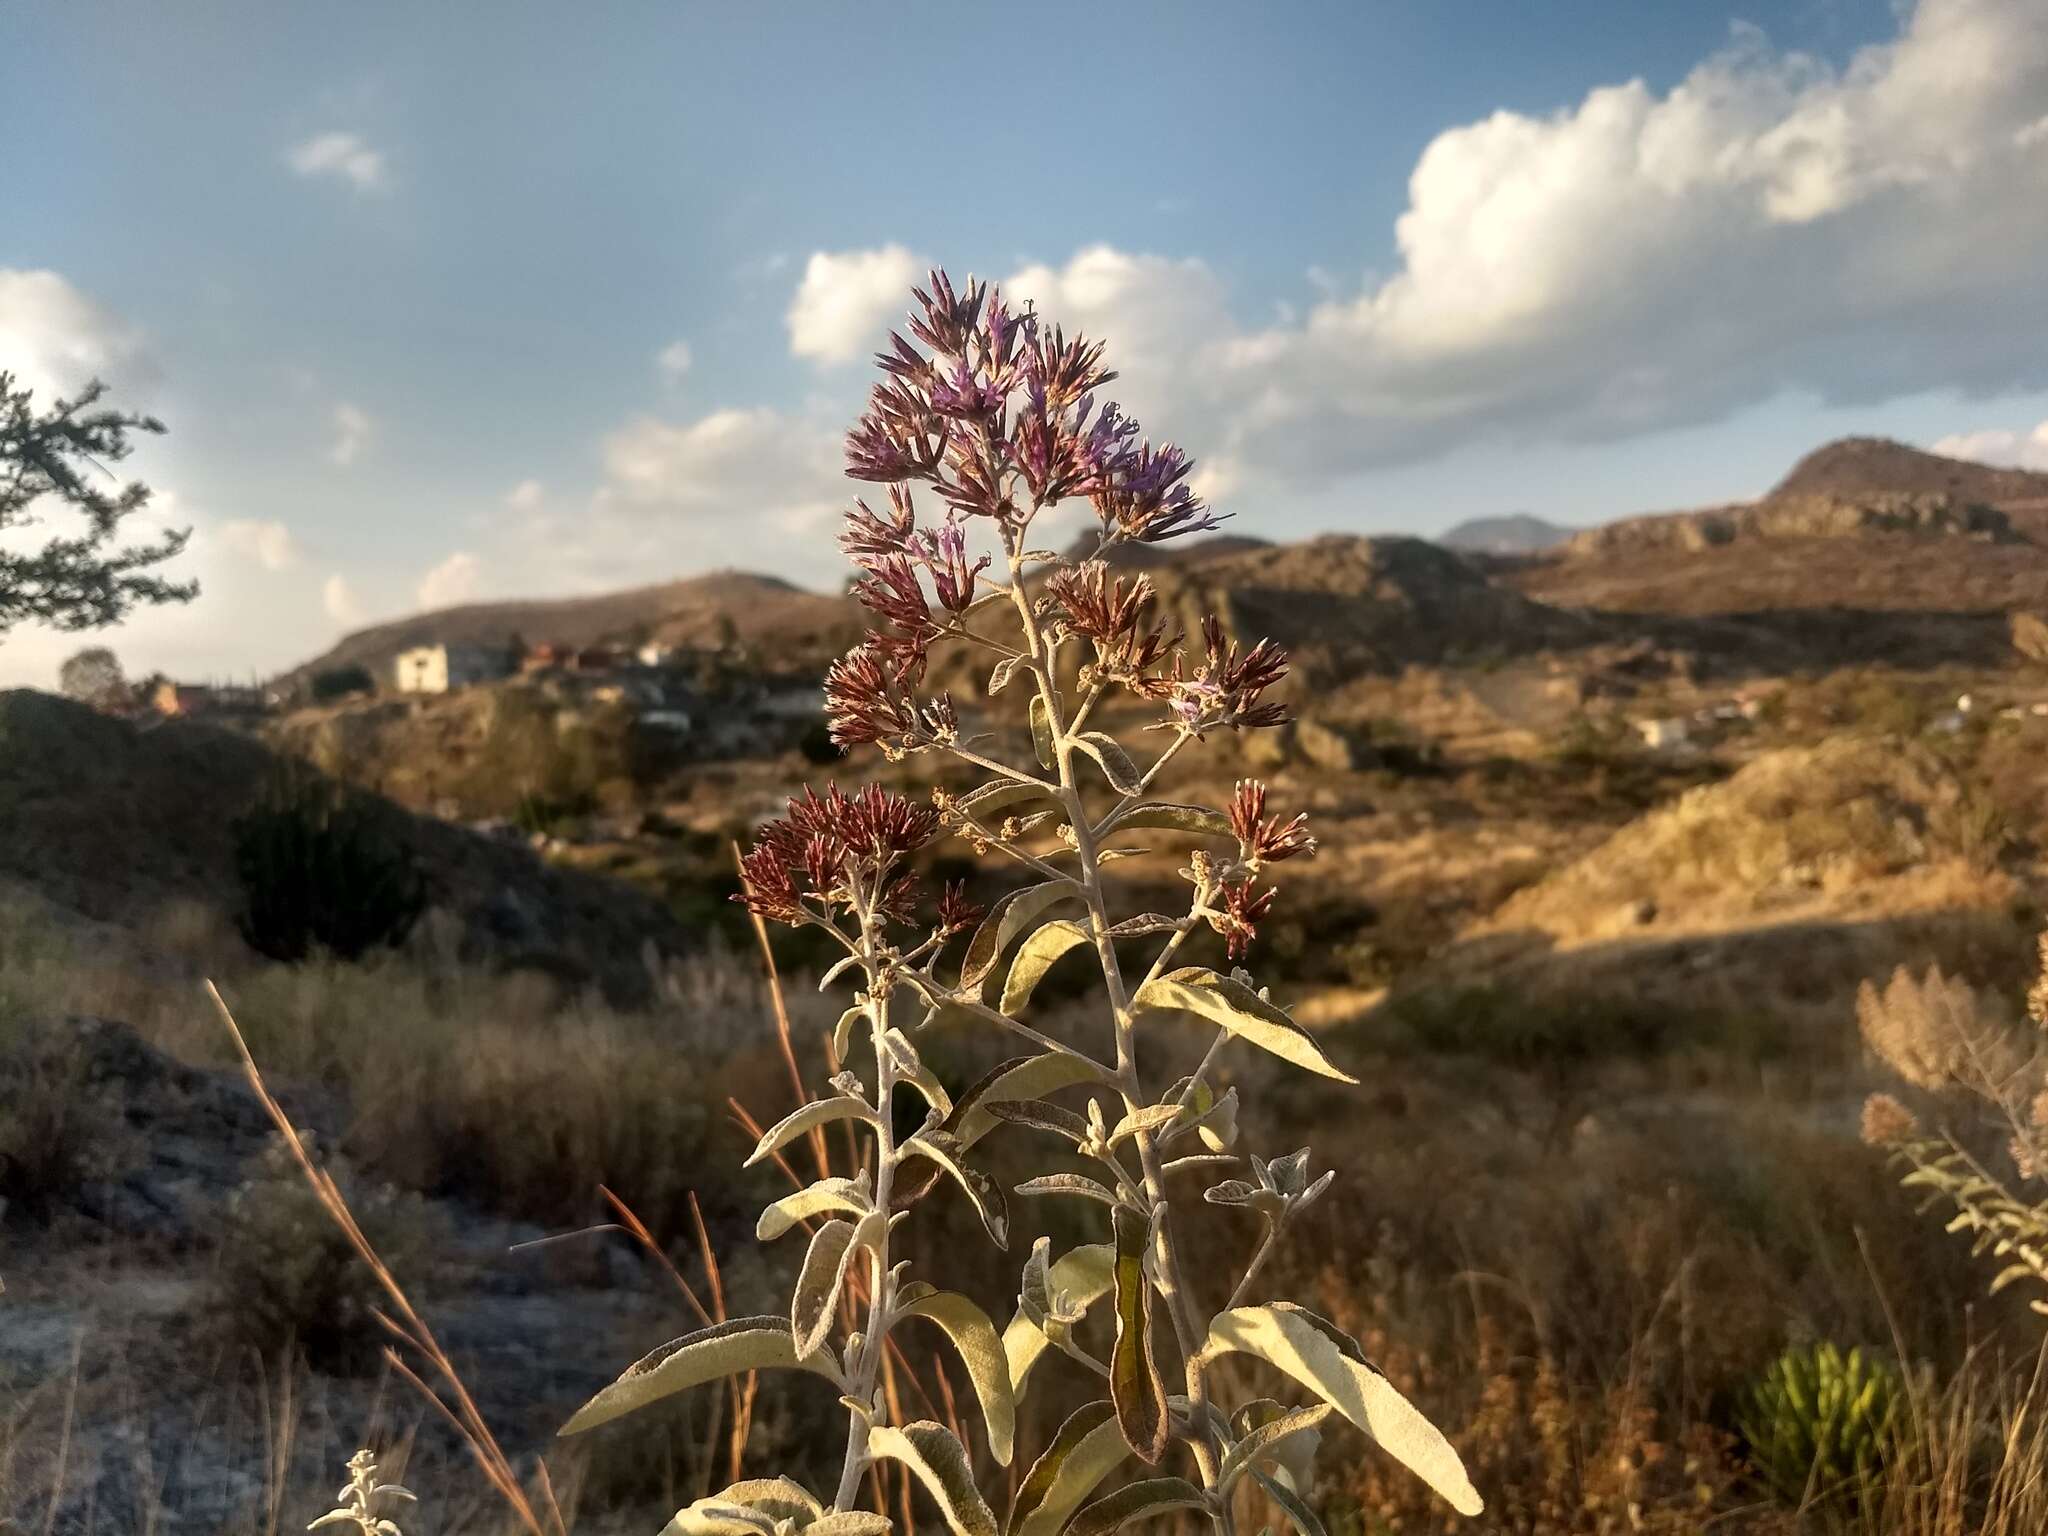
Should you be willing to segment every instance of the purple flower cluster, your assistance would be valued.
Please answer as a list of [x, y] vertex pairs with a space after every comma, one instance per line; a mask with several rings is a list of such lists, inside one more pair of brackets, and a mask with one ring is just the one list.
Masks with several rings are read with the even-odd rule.
[[1029, 309], [1013, 313], [998, 291], [974, 281], [958, 292], [943, 272], [933, 271], [908, 325], [914, 342], [895, 332], [877, 361], [885, 376], [848, 440], [848, 472], [857, 479], [896, 484], [916, 480], [930, 482], [955, 515], [986, 517], [1020, 526], [1037, 510], [1074, 495], [1090, 499], [1107, 535], [1152, 542], [1218, 524], [1186, 483], [1193, 462], [1174, 445], [1152, 446], [1113, 402], [1096, 408], [1095, 392], [1117, 376], [1101, 365], [1102, 345], [1042, 324]]
[[[931, 841], [941, 827], [938, 812], [871, 783], [849, 796], [833, 784], [822, 797], [807, 787], [788, 803], [787, 815], [764, 824], [741, 864], [743, 891], [736, 898], [758, 915], [792, 925], [859, 903], [899, 922], [911, 922], [916, 896], [915, 877], [894, 874], [900, 859]], [[959, 922], [963, 896], [950, 889], [942, 901], [941, 923]]]

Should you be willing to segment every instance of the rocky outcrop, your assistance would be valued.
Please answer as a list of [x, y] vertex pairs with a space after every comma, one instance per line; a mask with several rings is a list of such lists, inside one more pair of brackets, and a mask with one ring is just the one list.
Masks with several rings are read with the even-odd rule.
[[1563, 547], [1566, 558], [1592, 558], [1660, 552], [1691, 553], [1741, 541], [1859, 537], [1880, 533], [1936, 538], [1962, 537], [2008, 543], [2018, 538], [2005, 514], [1987, 505], [1962, 501], [1943, 493], [1876, 492], [1857, 495], [1777, 495], [1758, 503], [1625, 519], [1577, 534]]

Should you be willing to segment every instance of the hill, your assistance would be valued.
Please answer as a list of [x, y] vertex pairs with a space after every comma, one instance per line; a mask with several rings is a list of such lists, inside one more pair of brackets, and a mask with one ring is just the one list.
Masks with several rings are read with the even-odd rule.
[[[228, 914], [240, 904], [231, 826], [262, 795], [281, 760], [254, 739], [195, 722], [176, 720], [145, 726], [101, 714], [85, 705], [28, 690], [0, 691], [0, 884], [23, 885], [45, 900], [87, 919], [133, 927], [149, 923], [177, 902], [195, 902]], [[475, 958], [543, 971], [578, 985], [594, 981], [619, 998], [637, 997], [649, 990], [643, 948], [678, 954], [688, 946], [678, 925], [659, 904], [616, 881], [548, 866], [523, 845], [489, 839], [452, 824], [414, 816], [373, 796], [391, 838], [413, 854], [427, 882], [429, 903], [452, 918], [463, 951]]]
[[685, 645], [732, 641], [796, 660], [822, 659], [843, 648], [856, 626], [851, 605], [843, 598], [809, 592], [777, 577], [741, 572], [720, 573], [585, 597], [481, 603], [424, 612], [355, 632], [279, 680], [288, 685], [331, 669], [361, 665], [379, 677], [387, 676], [396, 655], [414, 646], [436, 643], [500, 646], [517, 639], [582, 646], [607, 641], [659, 640]]
[[1257, 548], [1152, 573], [1162, 609], [1191, 630], [1203, 612], [1216, 612], [1232, 634], [1245, 641], [1269, 636], [1288, 648], [1305, 681], [1321, 686], [1368, 674], [1388, 675], [1412, 665], [1439, 665], [1586, 643], [1596, 637], [1595, 625], [1492, 582], [1453, 552], [1419, 538], [1328, 535], [1300, 543]]
[[2048, 499], [2048, 473], [1999, 468], [1931, 453], [1893, 440], [1871, 437], [1851, 437], [1830, 442], [1804, 456], [1768, 495], [1767, 500], [1810, 496], [1861, 497], [1880, 493], [1947, 496], [1962, 502], [1992, 505]]
[[1469, 553], [1496, 555], [1516, 555], [1542, 552], [1562, 545], [1580, 531], [1525, 512], [1468, 519], [1437, 536], [1436, 542], [1445, 547]]

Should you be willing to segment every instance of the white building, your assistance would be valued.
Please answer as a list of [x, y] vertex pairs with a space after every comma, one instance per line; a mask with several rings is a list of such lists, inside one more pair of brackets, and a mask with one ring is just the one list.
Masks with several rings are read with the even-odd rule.
[[1678, 718], [1662, 719], [1640, 719], [1632, 722], [1645, 746], [1654, 750], [1670, 750], [1685, 745], [1689, 739], [1689, 729], [1686, 721]]
[[503, 677], [509, 674], [509, 658], [503, 650], [489, 647], [443, 643], [413, 648], [399, 654], [394, 663], [395, 681], [398, 692], [438, 694]]

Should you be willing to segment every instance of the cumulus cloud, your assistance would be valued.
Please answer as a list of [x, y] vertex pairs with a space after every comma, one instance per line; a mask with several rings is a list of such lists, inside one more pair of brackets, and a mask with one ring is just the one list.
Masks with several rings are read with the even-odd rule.
[[322, 587], [323, 609], [334, 622], [349, 626], [361, 625], [365, 620], [366, 614], [350, 583], [339, 572], [328, 576]]
[[291, 147], [286, 156], [286, 162], [296, 175], [306, 178], [330, 177], [346, 182], [358, 192], [379, 191], [386, 183], [387, 168], [383, 154], [371, 148], [357, 133], [336, 131], [315, 135]]
[[328, 455], [331, 462], [340, 467], [348, 467], [356, 462], [367, 445], [373, 430], [372, 420], [364, 410], [350, 403], [342, 402], [335, 406], [332, 413], [333, 441]]
[[1099, 248], [1014, 275], [1009, 287], [1109, 340], [1133, 407], [1200, 453], [1225, 455], [1262, 479], [1327, 480], [1485, 438], [1591, 440], [1707, 422], [1789, 390], [1848, 407], [1941, 387], [1983, 393], [2048, 386], [2048, 262], [2048, 138], [2039, 127], [2048, 90], [2048, 35], [2035, 0], [1920, 0], [1894, 40], [1862, 50], [1842, 69], [1774, 49], [1752, 29], [1661, 96], [1639, 81], [1598, 88], [1577, 105], [1542, 118], [1508, 111], [1441, 133], [1419, 157], [1395, 231], [1399, 268], [1342, 296], [1334, 282], [1298, 323], [1240, 326], [1214, 272], [1201, 264]]
[[543, 503], [545, 494], [543, 485], [537, 479], [525, 479], [514, 486], [505, 496], [505, 505], [512, 510], [522, 512], [533, 512], [538, 510]]
[[656, 364], [661, 373], [671, 381], [678, 380], [689, 371], [693, 362], [692, 350], [686, 341], [678, 339], [661, 350], [656, 356]]
[[74, 393], [97, 376], [108, 384], [122, 404], [132, 401], [132, 385], [153, 380], [157, 371], [137, 331], [53, 270], [0, 268], [0, 364], [41, 401], [49, 395]]
[[771, 570], [818, 584], [836, 584], [844, 569], [834, 542], [837, 514], [851, 501], [842, 466], [842, 423], [758, 408], [723, 409], [679, 422], [644, 414], [625, 421], [601, 441], [602, 480], [593, 494], [583, 498], [549, 497], [491, 553], [498, 581], [595, 589], [719, 569]]
[[880, 346], [890, 321], [908, 306], [910, 287], [924, 275], [927, 267], [903, 246], [892, 244], [878, 249], [812, 253], [786, 317], [792, 354], [824, 364], [844, 363]]
[[1932, 452], [2006, 468], [2017, 468], [2048, 472], [2048, 420], [2028, 432], [1999, 429], [1987, 429], [1945, 436], [1932, 445]]
[[292, 531], [281, 520], [236, 519], [222, 523], [217, 530], [221, 542], [238, 555], [272, 571], [287, 569], [297, 562], [299, 554]]
[[458, 550], [426, 572], [417, 589], [417, 598], [422, 608], [435, 609], [456, 606], [470, 601], [476, 596], [482, 571], [481, 560], [472, 553]]

